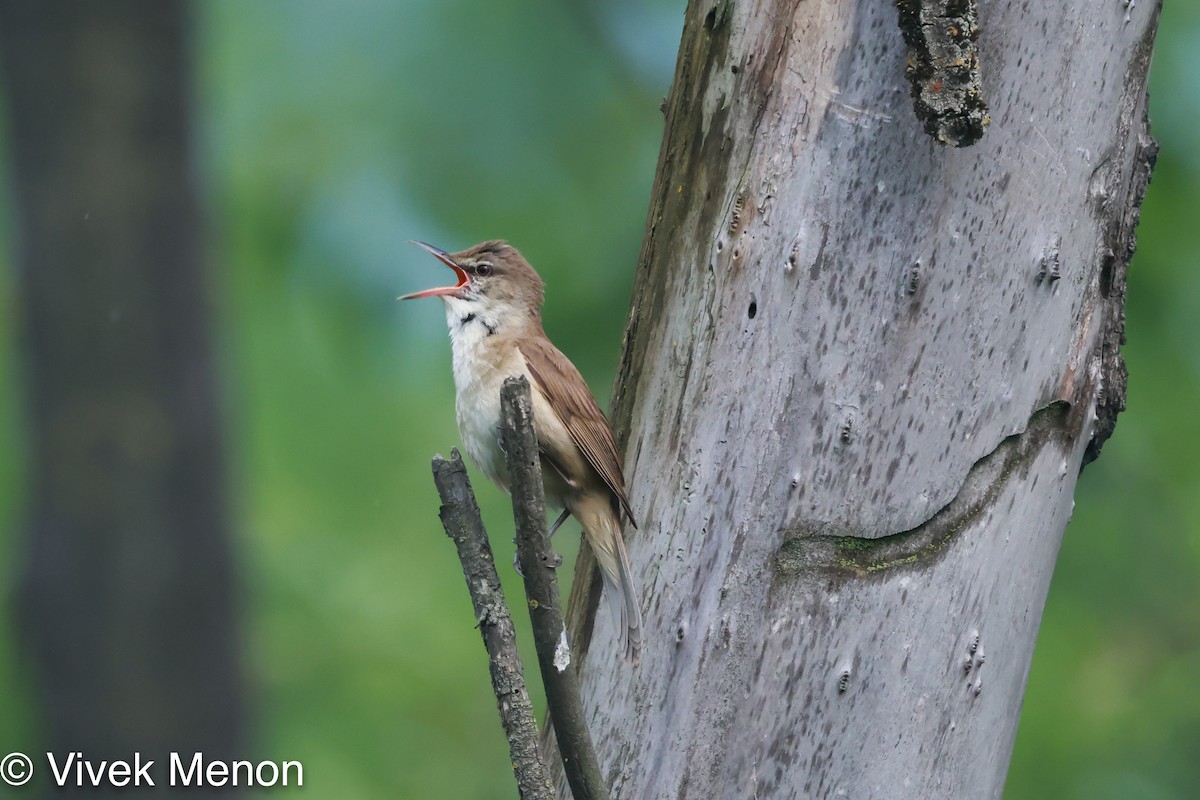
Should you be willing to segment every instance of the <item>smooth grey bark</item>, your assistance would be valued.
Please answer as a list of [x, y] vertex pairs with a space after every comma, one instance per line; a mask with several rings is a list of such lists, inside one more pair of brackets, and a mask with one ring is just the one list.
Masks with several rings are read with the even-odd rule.
[[[688, 8], [613, 407], [641, 529], [626, 532], [647, 618], [647, 644], [638, 670], [620, 661], [617, 646], [590, 648], [582, 675], [593, 735], [616, 798], [981, 798], [1001, 795], [1041, 612], [1079, 470], [1110, 433], [1124, 399], [1123, 298], [1134, 227], [1156, 149], [1146, 126], [1146, 80], [1160, 6], [1156, 3], [980, 3], [978, 52], [991, 125], [977, 145], [951, 150], [927, 136], [913, 114], [896, 7], [862, 0], [737, 2], [693, 0]], [[583, 547], [570, 616], [577, 646], [619, 635], [596, 607], [597, 579]]]
[[19, 551], [19, 629], [45, 714], [45, 750], [99, 760], [197, 752], [212, 760], [245, 757], [234, 571], [232, 562], [216, 363], [210, 339], [209, 294], [201, 245], [203, 224], [192, 167], [191, 81], [186, 4], [178, 0], [49, 0], [33, 3], [0, 1], [0, 37], [13, 191], [18, 327], [26, 377], [28, 469], [28, 535]]

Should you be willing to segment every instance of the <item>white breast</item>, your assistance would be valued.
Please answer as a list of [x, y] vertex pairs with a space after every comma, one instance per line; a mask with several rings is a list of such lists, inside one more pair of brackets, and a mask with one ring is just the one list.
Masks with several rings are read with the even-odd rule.
[[[453, 371], [456, 388], [456, 416], [461, 439], [468, 456], [488, 478], [507, 492], [509, 487], [507, 465], [501, 445], [500, 391], [506, 377], [523, 376], [530, 382], [536, 434], [540, 443], [557, 442], [562, 444], [553, 448], [558, 465], [570, 475], [598, 478], [589, 468], [582, 454], [571, 444], [570, 433], [538, 389], [511, 332], [515, 325], [513, 320], [493, 315], [494, 308], [446, 297], [447, 313], [453, 356]], [[583, 486], [568, 484], [550, 463], [544, 461], [542, 471], [547, 503], [552, 507], [569, 506], [569, 497]], [[474, 313], [472, 321], [462, 322]]]
[[477, 319], [465, 325], [459, 321], [467, 315], [447, 302], [447, 317], [452, 341], [453, 371], [456, 389], [456, 418], [463, 445], [470, 457], [489, 479], [507, 490], [508, 484], [504, 455], [500, 447], [500, 389], [505, 378], [520, 375], [529, 377], [523, 357], [508, 339], [490, 334], [484, 320]]

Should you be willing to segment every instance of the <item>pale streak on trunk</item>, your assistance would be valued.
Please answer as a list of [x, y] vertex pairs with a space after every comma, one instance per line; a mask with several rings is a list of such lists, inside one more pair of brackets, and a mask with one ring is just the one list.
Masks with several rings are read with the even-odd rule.
[[[1120, 354], [1126, 267], [1154, 149], [1145, 121], [1146, 80], [1159, 6], [1151, 2], [981, 3], [979, 53], [992, 124], [978, 145], [956, 150], [935, 143], [915, 120], [904, 75], [905, 52], [891, 3], [861, 1], [733, 3], [698, 0], [689, 4], [614, 404], [641, 529], [628, 535], [646, 611], [647, 643], [638, 669], [621, 662], [617, 646], [591, 647], [582, 677], [594, 737], [615, 798], [983, 798], [1001, 794], [1046, 591], [1082, 462], [1110, 432], [1125, 395]], [[586, 556], [577, 575], [572, 618], [578, 647], [616, 635], [606, 614], [596, 615], [594, 569]]]

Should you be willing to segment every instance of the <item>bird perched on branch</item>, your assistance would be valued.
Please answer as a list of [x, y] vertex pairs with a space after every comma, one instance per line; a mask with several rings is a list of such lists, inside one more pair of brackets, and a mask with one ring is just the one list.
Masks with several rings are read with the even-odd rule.
[[642, 639], [642, 621], [637, 593], [621, 531], [622, 512], [637, 527], [627, 498], [621, 462], [610, 426], [576, 367], [551, 342], [542, 328], [543, 281], [516, 248], [494, 239], [453, 254], [423, 243], [415, 242], [454, 271], [457, 281], [453, 285], [407, 294], [399, 299], [438, 297], [444, 300], [452, 345], [457, 424], [467, 453], [488, 478], [508, 492], [507, 464], [500, 443], [500, 391], [505, 378], [524, 375], [531, 385], [535, 430], [541, 455], [544, 488], [547, 502], [564, 510], [550, 530], [551, 536], [569, 515], [579, 520], [603, 575], [604, 591], [623, 636], [627, 659], [636, 660]]

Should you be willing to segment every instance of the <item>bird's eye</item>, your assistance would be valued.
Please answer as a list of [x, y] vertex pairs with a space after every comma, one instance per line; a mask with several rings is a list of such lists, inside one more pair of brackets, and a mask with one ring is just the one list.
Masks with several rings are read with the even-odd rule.
[[493, 268], [491, 264], [486, 262], [482, 262], [476, 265], [475, 270], [476, 274], [480, 277], [489, 277], [493, 272]]

